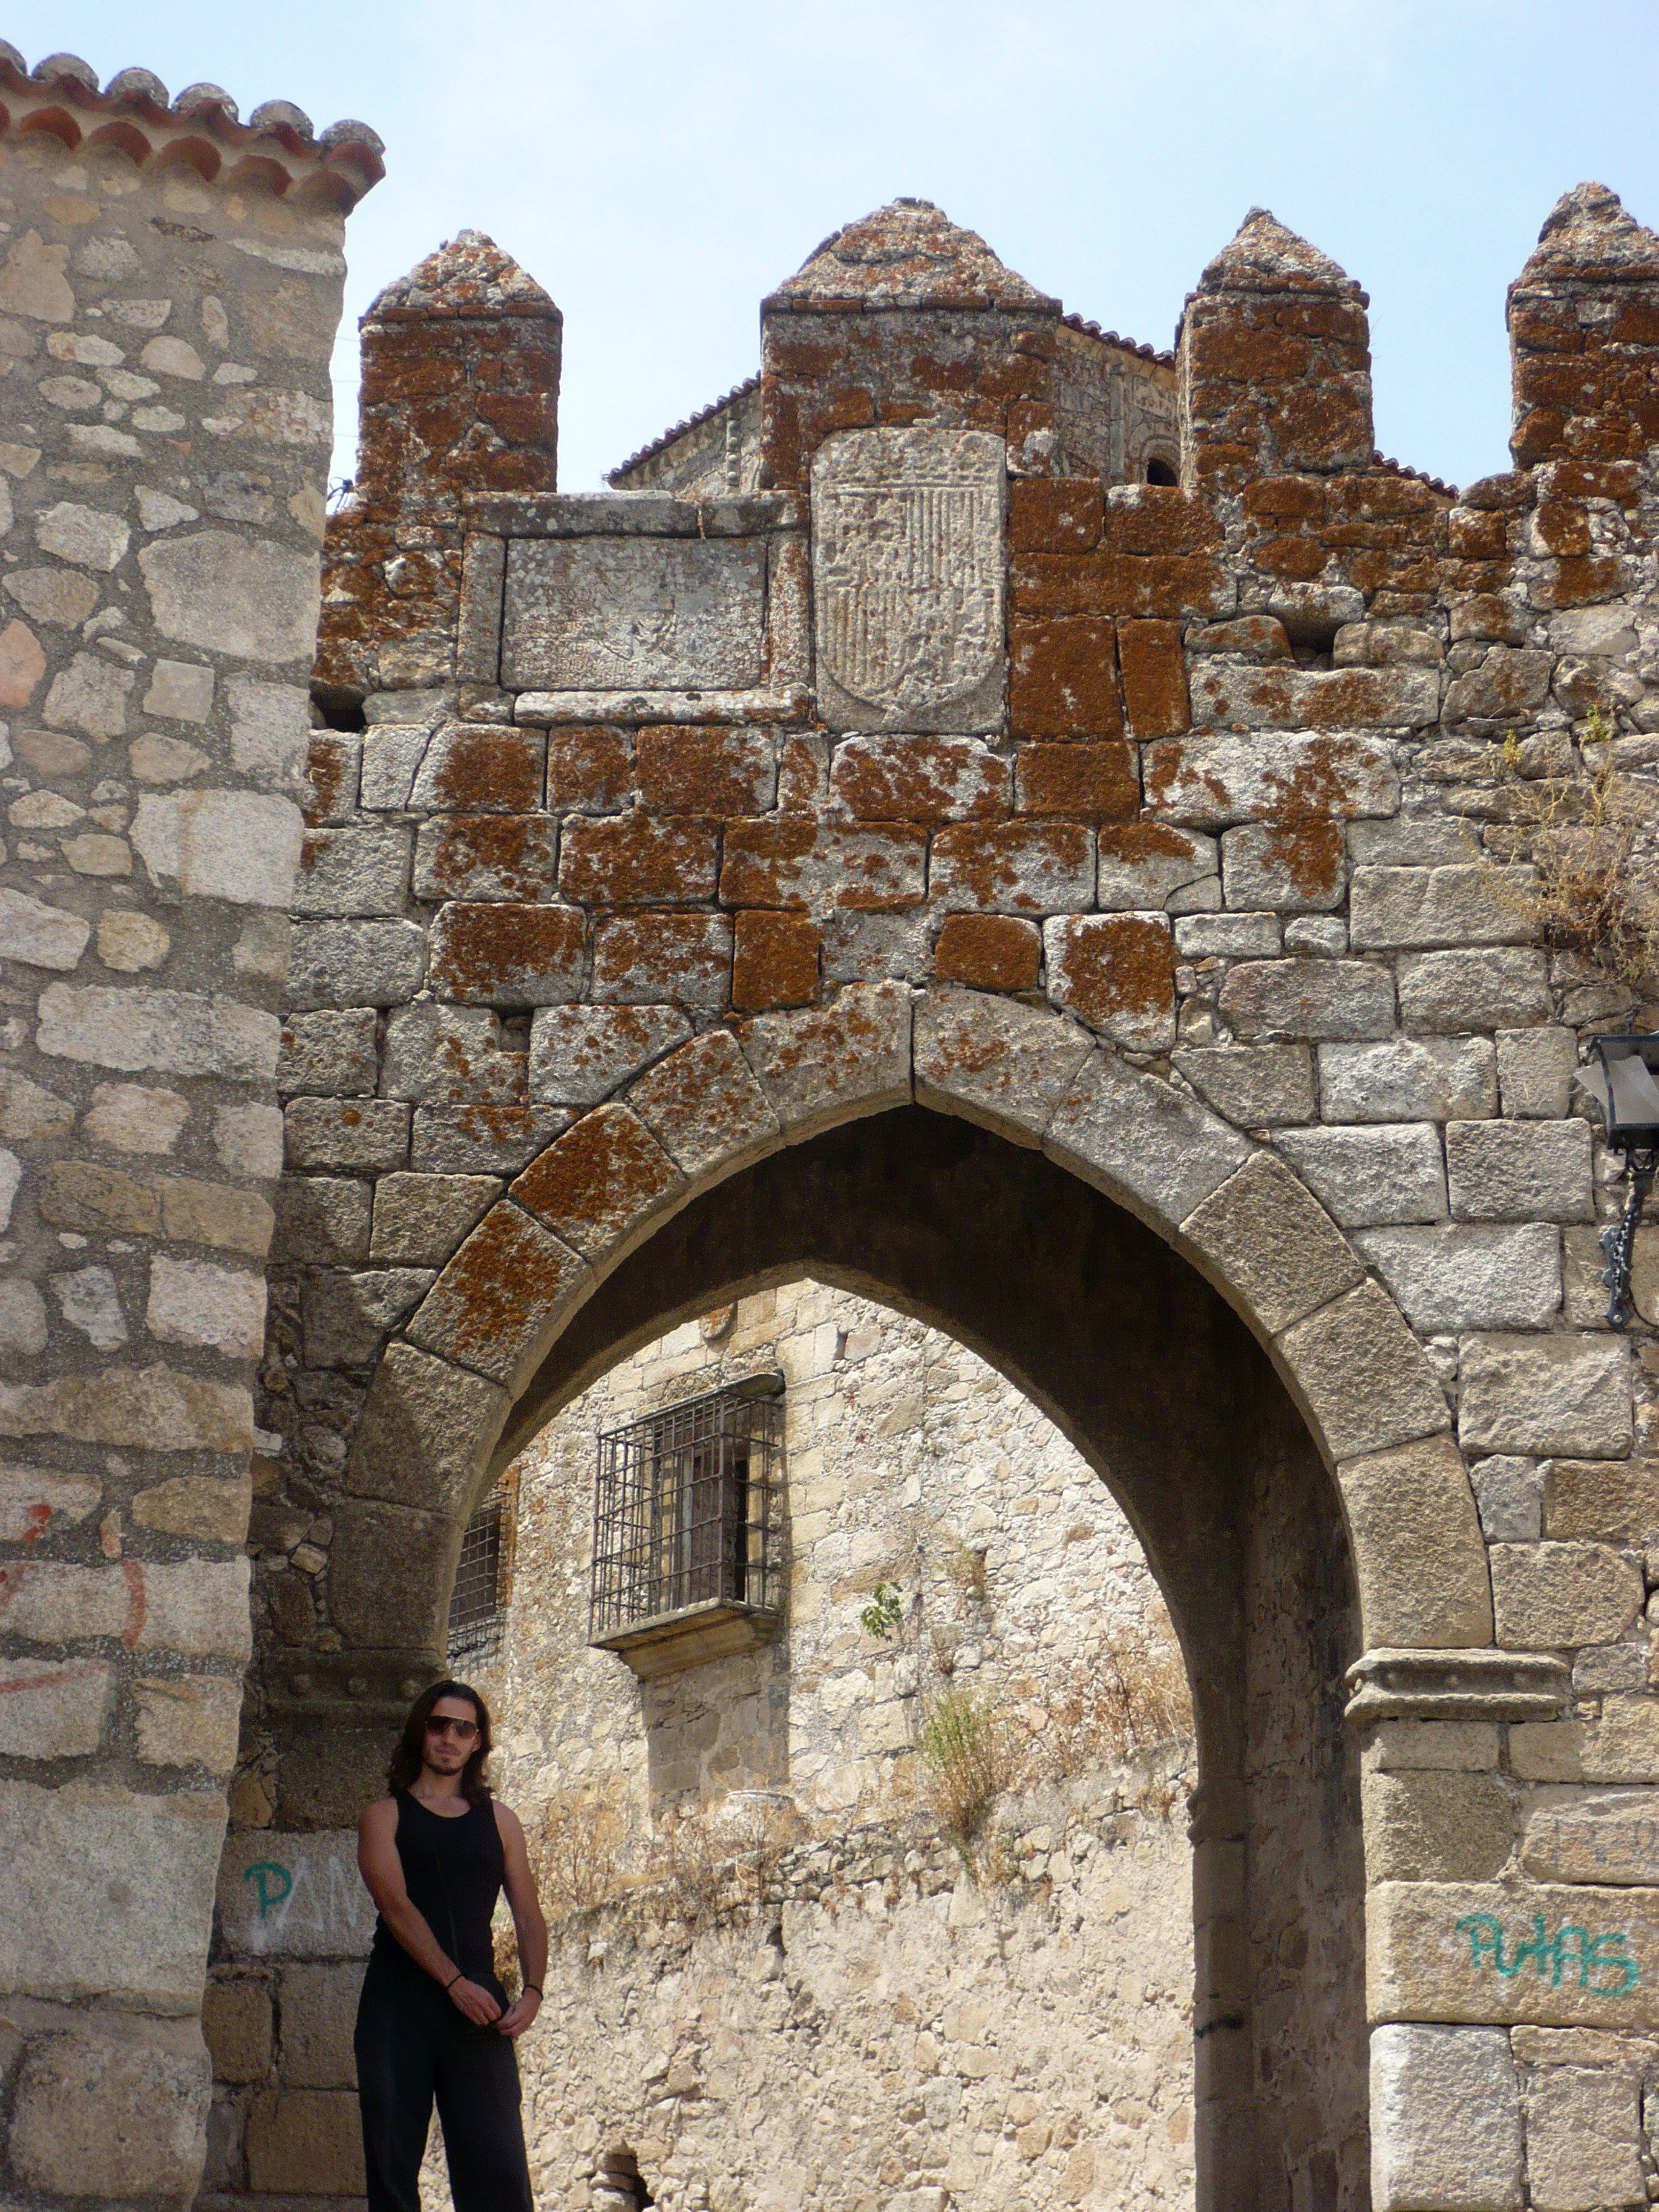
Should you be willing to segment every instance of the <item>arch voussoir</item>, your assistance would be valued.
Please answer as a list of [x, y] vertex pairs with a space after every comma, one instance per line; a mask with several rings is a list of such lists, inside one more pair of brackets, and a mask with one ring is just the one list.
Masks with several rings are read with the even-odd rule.
[[1047, 1126], [1042, 1146], [1048, 1157], [1100, 1189], [1167, 1238], [1176, 1237], [1183, 1221], [1250, 1158], [1254, 1148], [1237, 1130], [1171, 1085], [1097, 1050], [1082, 1069]]
[[[964, 1115], [1043, 1150], [1135, 1213], [1194, 1261], [1262, 1341], [1340, 1484], [1354, 1548], [1366, 1644], [1441, 1647], [1488, 1644], [1493, 1633], [1489, 1569], [1475, 1502], [1438, 1379], [1397, 1305], [1294, 1170], [1170, 1085], [1089, 1045], [1061, 1015], [954, 991], [924, 996], [915, 1007], [916, 1095], [922, 1103]], [[1401, 1489], [1411, 1493], [1408, 1510], [1397, 1510]]]
[[915, 1094], [919, 1103], [975, 1121], [1020, 1144], [1039, 1147], [1050, 1122], [1096, 1047], [1086, 1030], [1048, 1010], [963, 989], [924, 994], [915, 1003], [913, 1019]]
[[687, 1196], [686, 1179], [640, 1117], [625, 1103], [614, 1100], [584, 1115], [530, 1164], [510, 1187], [509, 1195], [566, 1246], [580, 1254], [591, 1267], [613, 1265], [649, 1231], [659, 1216], [674, 1210]]
[[783, 1127], [736, 1040], [728, 1030], [716, 1030], [688, 1042], [659, 1062], [629, 1087], [625, 1100], [685, 1178], [689, 1194], [695, 1194], [739, 1164], [746, 1165], [785, 1143]]
[[902, 984], [887, 983], [846, 988], [827, 1006], [755, 1017], [738, 1030], [738, 1043], [788, 1142], [799, 1142], [836, 1123], [908, 1103], [912, 1097], [910, 990]]
[[515, 1395], [589, 1285], [592, 1272], [587, 1261], [509, 1196], [498, 1200], [446, 1266], [404, 1330], [407, 1341], [440, 1358], [491, 1379]]

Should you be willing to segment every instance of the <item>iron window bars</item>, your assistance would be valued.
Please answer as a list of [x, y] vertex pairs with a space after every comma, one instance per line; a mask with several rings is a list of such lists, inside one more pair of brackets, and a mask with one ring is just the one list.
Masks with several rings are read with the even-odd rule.
[[783, 1584], [781, 1490], [783, 1377], [773, 1373], [744, 1379], [599, 1437], [589, 1642], [623, 1652], [637, 1641], [716, 1620], [749, 1619], [756, 1627], [781, 1615]]
[[470, 1517], [465, 1529], [448, 1615], [447, 1656], [450, 1667], [492, 1662], [501, 1656], [507, 1605], [512, 1543], [512, 1497], [507, 1478], [504, 1474]]

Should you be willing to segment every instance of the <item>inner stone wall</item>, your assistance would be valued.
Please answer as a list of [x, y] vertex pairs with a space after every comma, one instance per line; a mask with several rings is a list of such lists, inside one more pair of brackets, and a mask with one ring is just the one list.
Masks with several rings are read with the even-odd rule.
[[[631, 2150], [659, 2204], [855, 2205], [941, 2189], [963, 2208], [1048, 2200], [1183, 2205], [1192, 2203], [1192, 1905], [1184, 1820], [1193, 1752], [1180, 1660], [1139, 1547], [1097, 1476], [1022, 1394], [949, 1337], [868, 1301], [807, 1280], [750, 1295], [646, 1346], [567, 1407], [512, 1465], [512, 1588], [495, 1661], [452, 1660], [493, 1701], [497, 1787], [524, 1820], [558, 1935], [538, 2028], [520, 2047], [534, 2172], [550, 2202], [605, 2203], [613, 2153]], [[618, 1656], [586, 1647], [596, 1434], [745, 1376], [784, 1376], [787, 1623], [771, 1644], [640, 1683]], [[1021, 1775], [963, 1858], [941, 1829], [915, 1746], [927, 1714], [948, 1689], [994, 1703], [1021, 1750]], [[1098, 1698], [1116, 1665], [1137, 1687], [1133, 1741], [1111, 1735]], [[859, 1619], [881, 1581], [902, 1592], [902, 1631], [884, 1641]], [[744, 1851], [729, 1907], [704, 1895], [706, 1863]], [[665, 1835], [700, 1871], [663, 1886]], [[585, 1911], [584, 1870], [610, 1901]]]

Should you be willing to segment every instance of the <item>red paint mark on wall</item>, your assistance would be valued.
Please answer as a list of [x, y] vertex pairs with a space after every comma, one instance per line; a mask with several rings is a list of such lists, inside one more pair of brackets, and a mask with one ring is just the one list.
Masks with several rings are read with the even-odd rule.
[[127, 1560], [121, 1563], [128, 1589], [128, 1613], [122, 1636], [123, 1648], [129, 1651], [135, 1649], [143, 1627], [147, 1607], [143, 1566], [136, 1560]]
[[106, 1671], [102, 1662], [87, 1662], [75, 1666], [58, 1667], [49, 1672], [29, 1676], [0, 1680], [0, 1696], [51, 1687], [62, 1683], [101, 1674]]

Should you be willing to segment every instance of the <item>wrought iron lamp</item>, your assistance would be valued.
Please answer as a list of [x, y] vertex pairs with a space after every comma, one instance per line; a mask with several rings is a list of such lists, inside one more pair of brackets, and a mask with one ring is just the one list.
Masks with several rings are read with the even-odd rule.
[[1659, 1166], [1659, 1034], [1602, 1036], [1595, 1044], [1599, 1066], [1588, 1066], [1579, 1071], [1580, 1079], [1601, 1104], [1608, 1145], [1625, 1154], [1628, 1194], [1621, 1218], [1601, 1232], [1600, 1242], [1607, 1262], [1601, 1279], [1610, 1292], [1607, 1319], [1614, 1328], [1626, 1327], [1632, 1316], [1631, 1277], [1635, 1238], [1644, 1201]]

